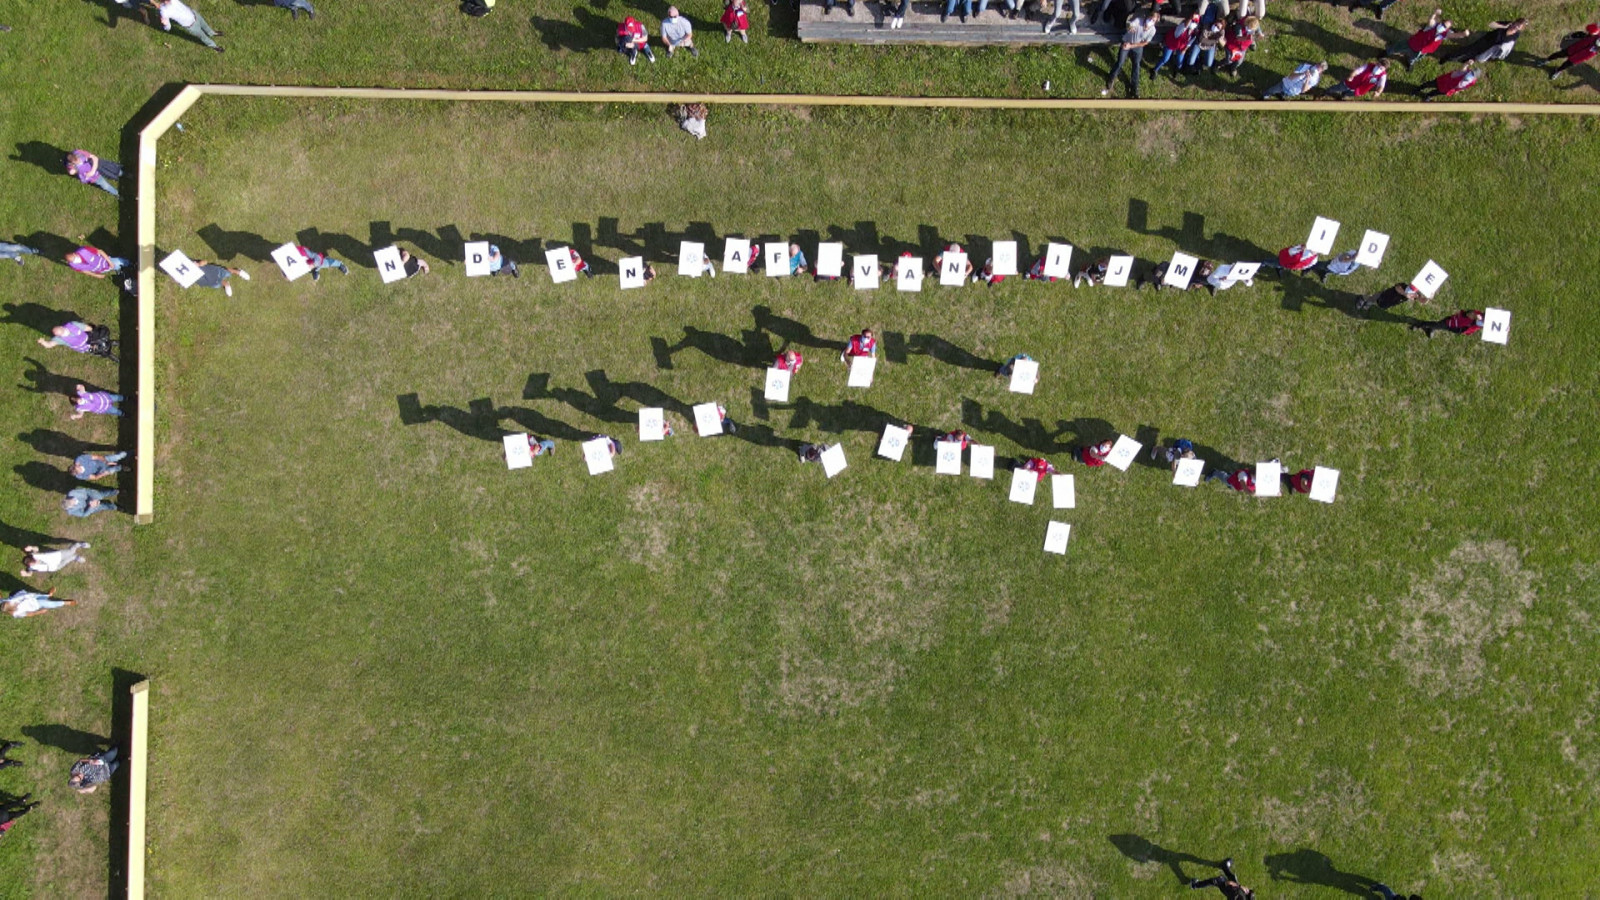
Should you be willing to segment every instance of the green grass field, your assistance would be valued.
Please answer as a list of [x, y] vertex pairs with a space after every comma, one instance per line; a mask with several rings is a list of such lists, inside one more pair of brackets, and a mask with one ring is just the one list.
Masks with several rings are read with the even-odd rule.
[[[1318, 118], [1067, 116], [724, 110], [703, 144], [678, 135], [656, 109], [568, 110], [207, 101], [166, 146], [159, 242], [254, 269], [236, 297], [162, 287], [161, 446], [156, 525], [136, 531], [122, 595], [103, 609], [94, 651], [157, 678], [151, 884], [162, 894], [393, 893], [1165, 893], [1177, 884], [1165, 859], [1233, 857], [1272, 896], [1328, 896], [1369, 876], [1456, 897], [1582, 894], [1595, 835], [1592, 652], [1591, 465], [1581, 462], [1594, 325], [1568, 263], [1538, 223], [1582, 219], [1578, 195], [1533, 210], [1546, 185], [1592, 182], [1594, 163], [1540, 150], [1593, 139], [1587, 123]], [[1295, 240], [1316, 213], [1396, 235], [1384, 269], [1329, 286], [1270, 280], [1214, 298], [1015, 283], [909, 295], [735, 276], [695, 282], [672, 275], [625, 295], [610, 277], [555, 288], [533, 264], [521, 279], [468, 280], [446, 254], [457, 240], [492, 234], [525, 258], [574, 239], [598, 262], [640, 252], [663, 264], [682, 234], [819, 234], [883, 252], [1012, 234], [1161, 257], [1175, 247], [1230, 260]], [[1162, 470], [1079, 471], [1074, 541], [1065, 559], [1039, 552], [1049, 508], [1008, 504], [1004, 487], [869, 458], [885, 420], [969, 430], [1007, 455], [1042, 452], [1064, 465], [1073, 442], [1117, 431], [1189, 437], [1231, 459], [1332, 465], [1345, 473], [1336, 505], [1173, 488]], [[1503, 303], [1517, 314], [1508, 348], [1348, 316], [1350, 296], [1408, 276], [1432, 255], [1453, 273], [1435, 308]], [[356, 275], [288, 285], [260, 257], [303, 228], [336, 249], [398, 240], [436, 260], [433, 276], [386, 288], [355, 253]], [[849, 392], [826, 347], [814, 347], [789, 407], [755, 401], [761, 362], [785, 340], [835, 342], [866, 323], [885, 334], [886, 366], [870, 392]], [[638, 445], [634, 409], [713, 400], [744, 425], [738, 437]], [[1012, 396], [976, 365], [1024, 350], [1045, 361], [1037, 395]], [[562, 449], [529, 472], [503, 469], [500, 429], [554, 434]], [[794, 461], [783, 441], [843, 439], [853, 466], [832, 483]], [[590, 479], [571, 439], [602, 430], [628, 440], [618, 472]], [[1091, 166], [1029, 169], [1063, 145]], [[1462, 174], [1423, 196], [1413, 188], [1441, 171]]]
[[[633, 893], [1163, 895], [1225, 854], [1262, 896], [1357, 896], [1369, 877], [1436, 896], [1588, 896], [1600, 749], [1594, 728], [1594, 362], [1583, 267], [1593, 254], [1594, 125], [1530, 118], [987, 115], [715, 108], [705, 143], [678, 134], [658, 108], [530, 109], [206, 101], [162, 147], [160, 241], [255, 273], [234, 299], [162, 285], [157, 523], [133, 530], [127, 516], [68, 521], [56, 508], [71, 455], [132, 440], [130, 423], [67, 422], [62, 391], [77, 381], [131, 388], [131, 369], [36, 347], [37, 331], [69, 313], [133, 330], [111, 287], [51, 265], [0, 266], [8, 288], [0, 339], [17, 378], [0, 410], [14, 481], [0, 499], [0, 534], [12, 548], [53, 536], [94, 541], [89, 565], [51, 581], [81, 606], [0, 629], [0, 736], [26, 740], [0, 789], [45, 800], [0, 846], [0, 896], [96, 897], [119, 878], [114, 795], [73, 796], [65, 768], [117, 727], [110, 710], [134, 673], [155, 678], [150, 883], [159, 895]], [[163, 84], [198, 82], [1029, 95], [1047, 77], [1068, 97], [1097, 90], [1105, 58], [1057, 52], [801, 48], [762, 4], [750, 47], [710, 45], [701, 63], [627, 69], [603, 47], [619, 9], [516, 2], [474, 22], [448, 4], [330, 3], [312, 24], [260, 5], [201, 4], [230, 50], [219, 56], [86, 3], [21, 5], [3, 15], [4, 235], [56, 252], [79, 239], [131, 252], [132, 208], [56, 173], [59, 151], [81, 145], [131, 162], [130, 134]], [[1261, 281], [1217, 298], [1017, 284], [906, 295], [736, 276], [691, 283], [663, 264], [683, 235], [780, 234], [888, 253], [1009, 237], [1164, 258], [1175, 247], [1220, 259], [1250, 258], [1299, 238], [1317, 213], [1396, 236], [1384, 270], [1329, 284]], [[870, 458], [885, 420], [968, 430], [1001, 452], [1050, 455], [1104, 431], [1191, 438], [1225, 458], [1330, 465], [1344, 472], [1336, 505], [1172, 488], [1161, 470], [1081, 471], [1068, 556], [1039, 552], [1050, 509], [1006, 503], [1004, 487]], [[1409, 276], [1431, 255], [1452, 273], [1432, 312], [1490, 304], [1515, 310], [1513, 343], [1502, 348], [1348, 316], [1349, 297]], [[1338, 69], [1381, 41], [1365, 21], [1322, 5], [1277, 3], [1252, 87], [1324, 51]], [[827, 347], [811, 347], [791, 406], [755, 400], [764, 356], [790, 339], [836, 342], [865, 324], [884, 335], [885, 363], [872, 391], [847, 391]], [[573, 241], [602, 263], [643, 251], [663, 279], [623, 295], [611, 277], [553, 288], [537, 264], [543, 246]], [[635, 442], [634, 409], [721, 400], [744, 427], [726, 439]], [[285, 285], [262, 251], [303, 231], [357, 265], [352, 277]], [[1495, 68], [1473, 99], [1589, 100], [1595, 76], [1551, 88], [1531, 67]], [[1541, 54], [1587, 7], [1471, 4], [1450, 12], [1469, 23], [1521, 12], [1536, 19], [1522, 50]], [[521, 280], [462, 278], [457, 242], [487, 234], [525, 258]], [[436, 261], [432, 277], [384, 288], [360, 249], [394, 239]], [[496, 437], [504, 429], [554, 434], [562, 449], [529, 472], [507, 473]], [[1039, 394], [1014, 396], [977, 367], [1021, 351], [1045, 361]], [[789, 441], [844, 440], [852, 467], [832, 483], [792, 460]], [[618, 472], [589, 479], [572, 438], [603, 430], [628, 440]], [[684, 9], [708, 32], [717, 4]], [[1396, 31], [1426, 11], [1396, 7]]]

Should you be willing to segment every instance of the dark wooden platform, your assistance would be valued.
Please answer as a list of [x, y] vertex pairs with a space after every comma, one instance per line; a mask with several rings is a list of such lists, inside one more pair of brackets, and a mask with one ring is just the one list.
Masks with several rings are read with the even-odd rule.
[[[1050, 16], [1031, 11], [1028, 18], [1011, 19], [1000, 0], [992, 0], [988, 12], [969, 17], [965, 24], [959, 21], [960, 7], [944, 24], [939, 21], [943, 3], [917, 2], [910, 5], [902, 28], [890, 30], [888, 15], [898, 6], [877, 2], [857, 2], [854, 17], [848, 16], [844, 2], [825, 15], [822, 0], [803, 0], [799, 10], [798, 35], [801, 42], [876, 45], [905, 44], [959, 46], [1024, 45], [1102, 45], [1119, 39], [1121, 29], [1103, 25], [1099, 30], [1080, 24], [1080, 34], [1069, 34], [1064, 19], [1050, 35], [1044, 35], [1043, 26]], [[1085, 0], [1082, 4], [1088, 14], [1096, 7], [1092, 0]]]

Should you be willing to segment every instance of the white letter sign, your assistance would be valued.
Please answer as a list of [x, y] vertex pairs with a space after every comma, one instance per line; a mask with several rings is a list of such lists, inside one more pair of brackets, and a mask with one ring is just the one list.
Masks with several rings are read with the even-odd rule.
[[309, 265], [299, 251], [295, 243], [291, 242], [283, 245], [272, 251], [272, 257], [288, 281], [293, 281], [311, 271]]
[[1034, 471], [1022, 468], [1013, 469], [1013, 477], [1009, 497], [1010, 501], [1028, 505], [1033, 504], [1038, 482], [1038, 476]]
[[843, 264], [843, 242], [830, 242], [828, 243], [819, 243], [817, 253], [816, 274], [829, 278], [837, 278], [842, 274]]
[[1125, 472], [1133, 461], [1142, 447], [1140, 443], [1125, 435], [1120, 434], [1107, 458], [1108, 463], [1119, 470]]
[[508, 469], [513, 470], [530, 467], [532, 463], [531, 448], [529, 442], [529, 435], [521, 433], [503, 436], [503, 445]]
[[715, 402], [694, 405], [693, 412], [698, 433], [703, 437], [719, 435], [723, 433], [722, 417]]
[[1048, 278], [1070, 278], [1071, 245], [1051, 243], [1047, 247], [1043, 275]]
[[489, 253], [489, 242], [467, 242], [465, 246], [464, 262], [465, 266], [465, 276], [470, 277], [490, 275]]
[[1190, 487], [1198, 486], [1203, 471], [1204, 461], [1200, 459], [1178, 459], [1173, 481], [1174, 485]]
[[1016, 240], [994, 241], [992, 248], [992, 271], [994, 275], [1013, 276], [1017, 275], [1018, 248]]
[[1428, 299], [1432, 299], [1449, 275], [1435, 262], [1430, 259], [1410, 283], [1415, 287]]
[[644, 261], [642, 257], [628, 257], [618, 262], [621, 289], [635, 289], [644, 287], [646, 283], [644, 271]]
[[1511, 315], [1510, 311], [1491, 307], [1484, 310], [1484, 324], [1480, 333], [1483, 341], [1504, 345], [1508, 342]]
[[572, 254], [568, 246], [550, 248], [545, 251], [547, 266], [552, 282], [557, 284], [572, 281], [577, 278], [577, 272], [572, 261]]
[[890, 424], [885, 426], [884, 432], [877, 449], [878, 455], [896, 461], [902, 460], [906, 448], [909, 442], [911, 431], [906, 428]]
[[406, 278], [398, 247], [391, 246], [374, 251], [374, 259], [378, 269], [382, 283], [388, 284]]
[[765, 383], [764, 398], [769, 401], [778, 402], [788, 402], [791, 378], [792, 373], [788, 370], [775, 368], [768, 368]]
[[1015, 360], [1012, 364], [1012, 373], [1009, 387], [1009, 391], [1027, 394], [1032, 394], [1038, 379], [1038, 373], [1039, 365], [1037, 361], [1029, 359]]
[[1275, 497], [1281, 495], [1281, 481], [1282, 467], [1279, 462], [1257, 462], [1255, 476], [1255, 497]]
[[923, 260], [919, 257], [901, 257], [898, 261], [896, 267], [896, 281], [897, 289], [901, 291], [920, 292], [923, 275], [922, 270]]
[[1181, 291], [1187, 289], [1198, 261], [1196, 257], [1179, 252], [1175, 252], [1163, 279], [1163, 284], [1174, 287]]
[[203, 277], [199, 267], [181, 251], [175, 250], [160, 262], [160, 267], [181, 286], [185, 288], [190, 287]]
[[880, 279], [880, 272], [877, 255], [855, 255], [853, 259], [851, 274], [854, 287], [859, 290], [875, 290], [879, 287]]
[[1065, 555], [1070, 534], [1070, 524], [1053, 521], [1048, 523], [1044, 547], [1045, 552], [1060, 555]]
[[791, 275], [787, 243], [774, 241], [763, 246], [763, 256], [765, 272], [770, 277], [781, 277]]
[[1388, 235], [1371, 230], [1366, 230], [1359, 249], [1356, 262], [1360, 265], [1376, 269], [1381, 264], [1389, 239]]
[[1305, 244], [1306, 249], [1310, 252], [1322, 255], [1332, 254], [1334, 245], [1340, 226], [1340, 222], [1318, 216], [1315, 220], [1309, 237]]
[[1103, 283], [1106, 287], [1117, 287], [1126, 286], [1129, 282], [1134, 262], [1134, 256], [1111, 256], [1108, 261], [1108, 267]]
[[727, 238], [725, 242], [724, 267], [725, 272], [740, 274], [748, 272], [750, 257], [750, 240], [741, 238]]
[[825, 450], [822, 455], [821, 460], [826, 477], [830, 479], [846, 468], [847, 464], [842, 444], [836, 443]]
[[993, 446], [973, 444], [970, 447], [969, 472], [972, 478], [993, 479], [995, 450]]
[[1309, 495], [1311, 499], [1330, 504], [1334, 502], [1339, 476], [1338, 470], [1317, 466], [1314, 470], [1312, 485]]
[[705, 249], [703, 243], [690, 241], [680, 241], [678, 275], [699, 278], [705, 272]]
[[591, 475], [597, 475], [614, 470], [614, 465], [609, 446], [609, 441], [603, 437], [598, 437], [582, 443], [583, 453], [588, 470]]
[[1075, 508], [1075, 479], [1073, 474], [1056, 474], [1052, 476], [1053, 500], [1053, 509], [1068, 509]]
[[850, 371], [847, 383], [848, 387], [866, 388], [871, 386], [877, 358], [869, 356], [856, 356], [850, 358]]
[[941, 286], [963, 286], [967, 280], [966, 270], [968, 262], [968, 258], [966, 252], [954, 252], [946, 250], [942, 255], [941, 267], [939, 273], [939, 282]]
[[962, 449], [960, 441], [939, 441], [935, 443], [936, 451], [936, 463], [935, 470], [936, 474], [949, 475], [959, 475], [961, 471], [961, 463]]
[[640, 408], [639, 413], [639, 438], [641, 442], [660, 441], [665, 438], [664, 410], [660, 408]]

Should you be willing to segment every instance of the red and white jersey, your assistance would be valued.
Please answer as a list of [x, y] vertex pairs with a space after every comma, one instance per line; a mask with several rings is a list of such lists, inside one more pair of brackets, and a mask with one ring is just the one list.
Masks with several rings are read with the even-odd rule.
[[1479, 75], [1476, 69], [1470, 68], [1464, 68], [1459, 70], [1444, 73], [1436, 79], [1436, 87], [1444, 96], [1450, 96], [1465, 90], [1477, 83]]
[[1255, 485], [1253, 477], [1248, 470], [1241, 469], [1232, 473], [1226, 480], [1227, 485], [1236, 491], [1255, 493]]
[[[796, 351], [777, 354], [772, 368], [785, 371], [798, 371], [803, 364], [803, 356]], [[792, 354], [793, 360], [792, 366], [789, 359]]]
[[1387, 76], [1387, 66], [1382, 63], [1367, 63], [1356, 69], [1344, 82], [1346, 86], [1353, 91], [1356, 96], [1363, 96], [1375, 90], [1381, 92], [1386, 88]]
[[1309, 251], [1302, 245], [1295, 245], [1281, 250], [1278, 259], [1280, 266], [1287, 270], [1296, 272], [1305, 270], [1315, 264], [1318, 259], [1318, 255]]
[[628, 16], [620, 25], [617, 32], [618, 37], [634, 44], [644, 44], [648, 38], [648, 33], [643, 24], [634, 17]]
[[875, 355], [876, 345], [876, 337], [858, 333], [850, 338], [845, 352], [847, 356], [870, 356]]
[[1433, 25], [1426, 25], [1413, 34], [1408, 40], [1408, 46], [1413, 52], [1426, 55], [1431, 54], [1438, 50], [1449, 31], [1449, 27], [1443, 23]]

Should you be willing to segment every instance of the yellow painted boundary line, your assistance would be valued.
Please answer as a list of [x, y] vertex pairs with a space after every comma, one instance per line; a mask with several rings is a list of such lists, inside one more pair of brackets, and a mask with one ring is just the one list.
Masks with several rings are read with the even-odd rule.
[[129, 769], [129, 832], [127, 870], [127, 900], [143, 900], [145, 883], [147, 764], [149, 693], [149, 680], [131, 686], [131, 735], [128, 761]]
[[1487, 115], [1600, 115], [1600, 104], [1530, 104], [1526, 103], [1303, 101], [1040, 99], [699, 93], [506, 91], [221, 85], [188, 85], [140, 132], [138, 214], [138, 399], [135, 522], [147, 525], [153, 518], [154, 442], [155, 259], [155, 172], [157, 143], [162, 135], [203, 96], [327, 99], [528, 103], [690, 103], [796, 106], [832, 106], [1158, 112], [1411, 113]]

